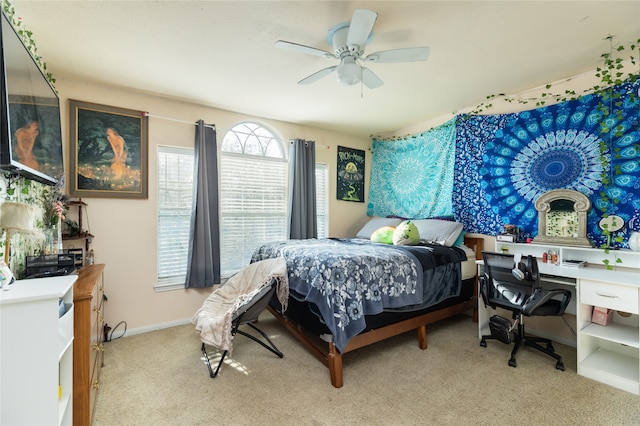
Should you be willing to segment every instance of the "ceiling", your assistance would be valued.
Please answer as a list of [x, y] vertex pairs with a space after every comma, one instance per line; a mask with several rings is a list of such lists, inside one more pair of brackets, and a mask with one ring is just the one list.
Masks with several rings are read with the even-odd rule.
[[[595, 69], [601, 62], [600, 55], [609, 50], [608, 34], [614, 36], [614, 43], [628, 44], [640, 38], [640, 1], [260, 1], [54, 1], [10, 0], [26, 28], [30, 29], [48, 69], [58, 80], [81, 81], [157, 94], [222, 109], [356, 135], [382, 134], [479, 104], [490, 94], [518, 92]], [[297, 85], [298, 80], [339, 61], [275, 48], [278, 39], [331, 51], [324, 38], [333, 25], [349, 21], [355, 8], [366, 8], [379, 13], [373, 37], [364, 54], [405, 47], [429, 46], [432, 51], [427, 61], [395, 64], [370, 63], [366, 65], [386, 83], [373, 91], [360, 85], [340, 86], [334, 73], [310, 85]]]

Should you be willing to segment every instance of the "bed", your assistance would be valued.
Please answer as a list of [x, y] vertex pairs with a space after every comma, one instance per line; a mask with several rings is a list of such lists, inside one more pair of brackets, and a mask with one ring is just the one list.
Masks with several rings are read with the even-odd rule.
[[[277, 257], [284, 257], [287, 264], [289, 287], [288, 307], [284, 312], [278, 300], [272, 300], [268, 310], [323, 363], [328, 367], [332, 385], [337, 388], [343, 387], [342, 355], [357, 349], [412, 330], [417, 330], [419, 348], [427, 348], [426, 325], [473, 309], [475, 317], [477, 294], [476, 259], [481, 258], [483, 239], [463, 237], [459, 229], [455, 238], [422, 239], [418, 245], [400, 246], [376, 243], [367, 238], [382, 221], [371, 220], [358, 234], [356, 238], [293, 240], [264, 244], [253, 253], [252, 262]], [[438, 234], [430, 237], [442, 237], [443, 228], [441, 223], [435, 223]], [[422, 229], [421, 236], [429, 233]]]

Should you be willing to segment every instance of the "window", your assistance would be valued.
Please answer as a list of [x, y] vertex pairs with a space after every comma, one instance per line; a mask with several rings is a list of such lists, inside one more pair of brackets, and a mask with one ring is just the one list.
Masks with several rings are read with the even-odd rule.
[[220, 168], [220, 217], [221, 247], [221, 277], [228, 277], [248, 265], [254, 250], [263, 243], [286, 239], [287, 205], [287, 176], [288, 168], [282, 143], [271, 131], [256, 123], [244, 122], [235, 126], [225, 134], [221, 145]]
[[158, 261], [156, 290], [164, 290], [184, 288], [187, 266], [188, 246], [192, 201], [194, 164], [194, 150], [190, 148], [183, 148], [158, 146], [158, 211], [157, 257]]
[[316, 189], [317, 231], [318, 238], [328, 238], [329, 229], [328, 218], [328, 192], [329, 188], [328, 177], [328, 164], [316, 163], [315, 167]]

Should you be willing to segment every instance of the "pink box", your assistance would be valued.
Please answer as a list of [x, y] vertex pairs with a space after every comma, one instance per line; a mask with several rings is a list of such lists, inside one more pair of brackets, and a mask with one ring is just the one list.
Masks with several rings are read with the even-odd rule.
[[599, 307], [594, 307], [592, 315], [592, 322], [598, 324], [605, 326], [611, 322], [613, 314], [613, 310], [605, 308]]

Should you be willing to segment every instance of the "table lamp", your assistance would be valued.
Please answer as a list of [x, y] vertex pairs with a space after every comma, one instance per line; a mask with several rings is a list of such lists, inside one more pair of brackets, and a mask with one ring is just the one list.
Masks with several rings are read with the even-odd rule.
[[35, 205], [9, 201], [3, 201], [0, 205], [0, 228], [5, 230], [6, 237], [5, 242], [4, 263], [9, 265], [10, 241], [11, 235], [16, 233], [29, 234], [36, 234], [37, 230], [35, 225], [38, 217], [42, 214]]

